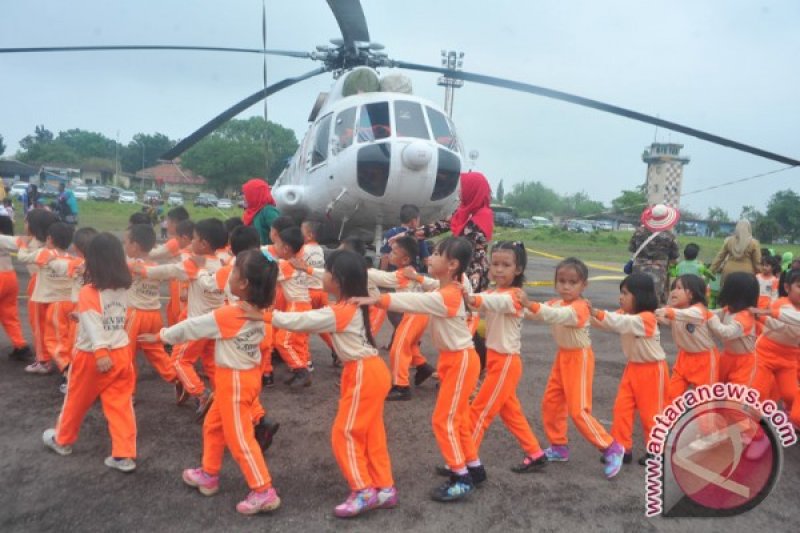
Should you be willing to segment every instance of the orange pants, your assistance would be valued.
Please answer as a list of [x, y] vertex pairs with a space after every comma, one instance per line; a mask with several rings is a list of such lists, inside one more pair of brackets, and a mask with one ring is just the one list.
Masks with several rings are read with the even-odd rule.
[[[311, 309], [319, 309], [328, 305], [329, 304], [328, 293], [322, 289], [309, 289], [309, 294], [311, 302]], [[331, 351], [335, 351], [334, 348], [331, 334], [327, 333], [320, 333], [319, 336]]]
[[[274, 330], [275, 345], [281, 357], [292, 370], [308, 367], [309, 359], [309, 333], [294, 332], [283, 330]], [[291, 312], [299, 312], [311, 310], [311, 302], [288, 302], [286, 311]]]
[[28, 345], [24, 338], [18, 312], [18, 298], [19, 286], [17, 276], [14, 270], [0, 272], [0, 322], [5, 330], [14, 348], [21, 348]]
[[136, 360], [137, 350], [140, 348], [151, 365], [165, 382], [172, 383], [177, 379], [176, 370], [164, 348], [162, 342], [143, 344], [139, 345], [137, 338], [141, 333], [152, 333], [157, 334], [161, 329], [163, 325], [160, 309], [146, 310], [129, 307], [126, 320], [126, 329], [129, 339], [129, 346], [131, 351], [134, 371], [136, 373]]
[[45, 351], [52, 359], [61, 372], [69, 365], [75, 340], [70, 334], [74, 334], [76, 330], [69, 325], [72, 321], [70, 315], [75, 309], [75, 304], [70, 301], [60, 301], [47, 304], [43, 328], [43, 340]]
[[798, 354], [800, 350], [797, 346], [791, 346], [778, 343], [765, 336], [760, 336], [756, 343], [756, 372], [752, 387], [758, 390], [762, 399], [769, 398], [773, 385], [773, 379], [777, 386], [779, 397], [783, 400], [785, 412], [790, 412], [796, 395], [798, 391], [797, 364]]
[[29, 300], [29, 307], [30, 319], [34, 341], [34, 347], [36, 354], [36, 360], [43, 363], [49, 363], [52, 359], [45, 343], [45, 326], [47, 315], [47, 309], [50, 303], [40, 302], [33, 302]]
[[387, 315], [386, 309], [382, 309], [372, 305], [369, 309], [370, 323], [371, 332], [373, 336], [376, 336], [382, 327]]
[[500, 415], [502, 421], [517, 440], [526, 455], [535, 455], [541, 453], [541, 447], [524, 414], [516, 392], [517, 386], [522, 374], [522, 363], [519, 354], [505, 354], [489, 349], [487, 353], [487, 366], [485, 378], [470, 408], [470, 422], [475, 449], [475, 457], [467, 456], [467, 461], [478, 460], [478, 453], [484, 436], [496, 415]]
[[480, 371], [480, 362], [473, 347], [457, 351], [440, 351], [437, 368], [440, 378], [440, 386], [432, 417], [433, 432], [445, 461], [451, 471], [464, 470], [467, 458], [477, 456], [470, 423], [470, 413], [469, 398], [477, 383]]
[[790, 412], [790, 421], [794, 424], [795, 428], [800, 428], [800, 388], [797, 393], [793, 402], [793, 406]]
[[268, 323], [265, 326], [265, 335], [260, 345], [261, 359], [261, 368], [263, 374], [273, 374], [272, 357], [272, 353], [274, 345], [274, 335], [272, 325]]
[[613, 420], [611, 430], [611, 436], [629, 452], [633, 447], [633, 433], [634, 411], [638, 410], [640, 421], [642, 425], [645, 448], [649, 439], [650, 432], [654, 424], [654, 417], [662, 412], [667, 402], [667, 392], [669, 380], [669, 369], [666, 361], [658, 361], [642, 363], [628, 362], [622, 375], [613, 409]]
[[28, 314], [28, 319], [30, 327], [32, 332], [34, 331], [34, 315], [33, 308], [35, 304], [31, 299], [32, 295], [35, 285], [37, 275], [38, 274], [34, 273], [30, 275], [29, 281], [26, 288], [26, 294], [28, 298], [27, 302]]
[[397, 386], [409, 387], [409, 366], [417, 367], [427, 362], [420, 349], [419, 343], [429, 321], [429, 315], [405, 313], [394, 334], [394, 340], [391, 345], [389, 357], [393, 384]]
[[345, 362], [341, 377], [340, 399], [336, 416], [333, 423], [331, 440], [334, 456], [352, 491], [357, 491], [372, 487], [385, 488], [394, 486], [384, 424], [384, 401], [391, 387], [391, 379], [388, 369], [381, 358], [374, 356], [359, 360]]
[[756, 369], [756, 358], [755, 353], [739, 354], [733, 354], [723, 351], [720, 356], [719, 367], [719, 381], [722, 382], [740, 384], [751, 386], [755, 377]]
[[719, 355], [716, 349], [703, 352], [687, 352], [681, 349], [678, 353], [669, 383], [668, 396], [670, 402], [684, 393], [690, 385], [697, 387], [703, 385], [709, 385], [719, 381]]
[[250, 489], [260, 491], [269, 489], [273, 484], [262, 452], [254, 436], [253, 414], [261, 388], [261, 371], [258, 366], [248, 370], [237, 370], [221, 367], [216, 370], [216, 387], [214, 399], [203, 424], [203, 449], [202, 468], [207, 474], [218, 475], [221, 469], [226, 446], [243, 473]]
[[569, 415], [578, 430], [585, 439], [599, 449], [604, 450], [612, 444], [612, 438], [603, 427], [592, 415], [592, 388], [594, 368], [594, 355], [591, 347], [581, 349], [558, 349], [542, 399], [542, 415], [544, 430], [551, 445], [567, 445], [567, 416]]
[[170, 298], [166, 308], [166, 317], [168, 326], [171, 326], [175, 324], [179, 321], [179, 316], [181, 311], [180, 292], [180, 281], [173, 279], [169, 281], [169, 294]]
[[199, 339], [174, 346], [171, 362], [181, 383], [187, 392], [193, 396], [201, 396], [205, 390], [205, 385], [196, 372], [194, 366], [198, 359], [202, 359], [202, 365], [211, 387], [215, 389], [215, 374], [216, 366], [214, 361], [215, 343], [214, 339]]
[[109, 354], [112, 360], [112, 367], [107, 373], [102, 373], [97, 369], [95, 353], [76, 350], [68, 372], [68, 386], [61, 413], [57, 422], [55, 440], [59, 445], [68, 446], [77, 441], [82, 420], [99, 396], [112, 440], [112, 456], [119, 458], [136, 458], [136, 424], [132, 398], [135, 382], [130, 353], [128, 346], [111, 350]]

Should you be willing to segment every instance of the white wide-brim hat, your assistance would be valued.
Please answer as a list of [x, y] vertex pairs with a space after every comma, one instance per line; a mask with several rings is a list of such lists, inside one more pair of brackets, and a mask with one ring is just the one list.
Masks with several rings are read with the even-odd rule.
[[641, 221], [644, 226], [651, 231], [655, 232], [660, 231], [667, 231], [676, 225], [680, 217], [679, 211], [672, 207], [662, 204], [657, 204], [644, 210], [641, 216]]

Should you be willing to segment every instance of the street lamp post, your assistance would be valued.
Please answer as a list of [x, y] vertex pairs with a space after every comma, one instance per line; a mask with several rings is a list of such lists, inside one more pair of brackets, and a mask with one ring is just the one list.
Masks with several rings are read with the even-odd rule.
[[[458, 79], [452, 78], [445, 75], [440, 77], [437, 82], [438, 85], [445, 87], [445, 97], [444, 108], [449, 118], [452, 118], [454, 91], [455, 88], [463, 87], [465, 81]], [[464, 52], [451, 51], [441, 50], [441, 58], [442, 66], [451, 70], [462, 70], [463, 62]]]

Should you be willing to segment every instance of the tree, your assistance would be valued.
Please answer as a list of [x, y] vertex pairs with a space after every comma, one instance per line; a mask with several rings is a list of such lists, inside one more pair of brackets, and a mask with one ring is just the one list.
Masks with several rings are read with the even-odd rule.
[[751, 224], [755, 224], [759, 218], [763, 217], [763, 214], [756, 210], [754, 206], [750, 205], [746, 205], [742, 207], [739, 217], [740, 220], [745, 219], [751, 222]]
[[519, 214], [524, 216], [539, 215], [549, 215], [558, 214], [561, 209], [561, 199], [555, 191], [547, 187], [540, 182], [535, 181], [533, 182], [523, 182], [514, 184], [512, 191], [504, 196], [505, 204], [514, 208]]
[[238, 188], [247, 178], [265, 175], [265, 166], [268, 182], [273, 183], [285, 166], [287, 161], [298, 147], [298, 142], [293, 131], [272, 122], [265, 122], [262, 117], [252, 117], [248, 119], [230, 121], [185, 153], [182, 159], [183, 166], [207, 178], [210, 184], [218, 193], [223, 194], [226, 188]]
[[756, 237], [761, 243], [770, 244], [781, 234], [781, 228], [774, 220], [762, 215], [754, 222], [753, 232]]
[[628, 215], [640, 213], [647, 205], [647, 199], [644, 186], [641, 186], [634, 190], [623, 190], [621, 195], [611, 201], [611, 206], [614, 213], [621, 215], [628, 214]]
[[800, 236], [800, 196], [792, 190], [777, 191], [772, 197], [768, 203], [766, 216], [777, 224], [779, 228], [780, 234], [788, 236], [794, 243]]
[[90, 158], [115, 159], [117, 143], [99, 133], [78, 129], [73, 129], [61, 132], [56, 136], [42, 125], [36, 126], [34, 135], [28, 135], [20, 141], [22, 151], [17, 155], [22, 162], [39, 163], [53, 162], [78, 166], [84, 161]]
[[719, 207], [709, 207], [708, 214], [707, 218], [709, 222], [708, 226], [709, 232], [713, 235], [719, 232], [720, 228], [722, 222], [729, 222], [730, 219], [726, 211]]
[[3, 137], [4, 136], [0, 135], [0, 157], [5, 151], [6, 147], [3, 141]]
[[586, 192], [582, 191], [571, 195], [562, 196], [562, 210], [560, 214], [575, 217], [583, 217], [600, 214], [605, 211], [605, 207], [602, 202], [591, 200]]
[[495, 196], [497, 203], [502, 204], [503, 204], [504, 200], [504, 191], [503, 180], [501, 179], [498, 185], [497, 190]]
[[160, 133], [150, 134], [138, 133], [133, 136], [133, 140], [121, 151], [120, 159], [122, 169], [127, 172], [135, 172], [139, 170], [153, 166], [156, 164], [160, 156], [175, 145], [175, 141], [170, 139], [165, 135]]

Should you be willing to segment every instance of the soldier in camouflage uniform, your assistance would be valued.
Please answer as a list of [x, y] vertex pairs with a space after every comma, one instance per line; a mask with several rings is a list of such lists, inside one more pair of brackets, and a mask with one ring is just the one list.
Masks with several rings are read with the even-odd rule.
[[[648, 274], [653, 278], [659, 301], [662, 305], [666, 303], [669, 290], [669, 265], [679, 258], [679, 248], [675, 235], [670, 231], [663, 231], [650, 241], [634, 260], [633, 267], [633, 273], [639, 272]], [[646, 239], [653, 233], [642, 224], [631, 238], [628, 249], [631, 253], [635, 253]]]

